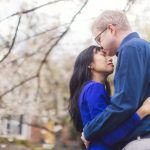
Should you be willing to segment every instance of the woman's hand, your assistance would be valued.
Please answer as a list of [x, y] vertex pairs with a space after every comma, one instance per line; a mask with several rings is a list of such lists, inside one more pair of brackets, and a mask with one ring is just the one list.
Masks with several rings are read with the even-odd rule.
[[150, 114], [150, 97], [148, 97], [144, 102], [142, 106], [147, 114]]
[[86, 148], [88, 149], [90, 142], [86, 140], [83, 132], [82, 132], [81, 136], [81, 140], [82, 140]]
[[137, 110], [137, 114], [139, 115], [142, 120], [145, 116], [150, 115], [150, 97], [148, 97], [144, 102], [142, 106]]

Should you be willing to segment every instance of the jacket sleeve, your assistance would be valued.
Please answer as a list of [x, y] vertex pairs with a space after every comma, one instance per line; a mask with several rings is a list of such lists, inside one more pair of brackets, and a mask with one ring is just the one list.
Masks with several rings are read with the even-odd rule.
[[[107, 106], [107, 105], [104, 99], [105, 95], [105, 89], [101, 86], [99, 84], [95, 83], [88, 91], [88, 92], [86, 96], [88, 106], [90, 113], [91, 119], [94, 119], [95, 117], [95, 116], [99, 115], [104, 111]], [[136, 126], [141, 122], [141, 120], [137, 114], [135, 112], [128, 120], [124, 121], [124, 123], [116, 128], [116, 129], [102, 137], [99, 139], [101, 140], [108, 145], [113, 145], [119, 142], [131, 132], [135, 127]], [[109, 126], [111, 126], [111, 123], [109, 123]]]

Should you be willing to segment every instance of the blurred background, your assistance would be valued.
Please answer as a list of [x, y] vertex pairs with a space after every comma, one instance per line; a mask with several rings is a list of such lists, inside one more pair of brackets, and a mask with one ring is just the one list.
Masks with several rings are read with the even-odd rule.
[[[150, 40], [150, 0], [65, 0], [0, 0], [0, 150], [70, 150], [81, 149], [80, 135], [75, 131], [70, 120], [67, 107], [69, 95], [68, 85], [76, 56], [84, 49], [92, 44], [96, 44], [91, 33], [91, 25], [94, 20], [103, 10], [110, 9], [117, 9], [122, 10], [126, 13], [133, 28], [133, 30], [138, 31], [143, 39]], [[110, 78], [110, 82], [113, 90], [113, 74]], [[116, 58], [114, 58], [114, 62], [116, 62]]]

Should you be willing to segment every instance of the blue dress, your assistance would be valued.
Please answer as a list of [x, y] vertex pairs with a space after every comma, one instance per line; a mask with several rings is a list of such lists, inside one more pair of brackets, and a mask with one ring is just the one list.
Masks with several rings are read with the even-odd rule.
[[[107, 93], [104, 85], [100, 83], [94, 81], [90, 81], [86, 84], [84, 85], [80, 94], [79, 101], [78, 101], [81, 117], [83, 125], [84, 126], [102, 112], [105, 111], [106, 107], [111, 103], [110, 98]], [[134, 113], [132, 116], [117, 128], [111, 132], [102, 137], [100, 137], [97, 135], [91, 142], [90, 140], [90, 145], [88, 149], [89, 150], [116, 150], [115, 146], [116, 146], [118, 142], [119, 142], [129, 134], [141, 121], [140, 116], [139, 118], [138, 114]], [[111, 122], [108, 122], [110, 125], [111, 127]]]

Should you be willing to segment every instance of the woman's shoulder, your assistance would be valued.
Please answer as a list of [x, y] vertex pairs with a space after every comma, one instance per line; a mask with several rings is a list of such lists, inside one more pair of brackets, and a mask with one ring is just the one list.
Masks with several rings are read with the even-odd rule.
[[98, 82], [92, 81], [90, 81], [86, 83], [83, 88], [80, 96], [80, 104], [84, 104], [84, 105], [88, 103], [92, 103], [94, 102], [93, 106], [98, 104], [94, 103], [97, 101], [104, 103], [103, 102], [105, 101], [105, 103], [107, 103], [106, 101], [111, 101], [110, 100], [109, 97], [107, 97], [105, 86], [105, 85]]
[[92, 81], [89, 82], [85, 85], [82, 93], [82, 97], [85, 103], [86, 102], [91, 103], [93, 106], [98, 104], [96, 102], [100, 103], [98, 102], [102, 103], [101, 104], [105, 102], [106, 105], [106, 103], [109, 104], [110, 102], [110, 98], [107, 94], [105, 87], [105, 85], [98, 82]]
[[84, 91], [82, 92], [90, 92], [90, 93], [95, 91], [102, 92], [100, 91], [105, 91], [105, 85], [101, 83], [91, 80], [89, 81], [84, 85], [82, 90]]

